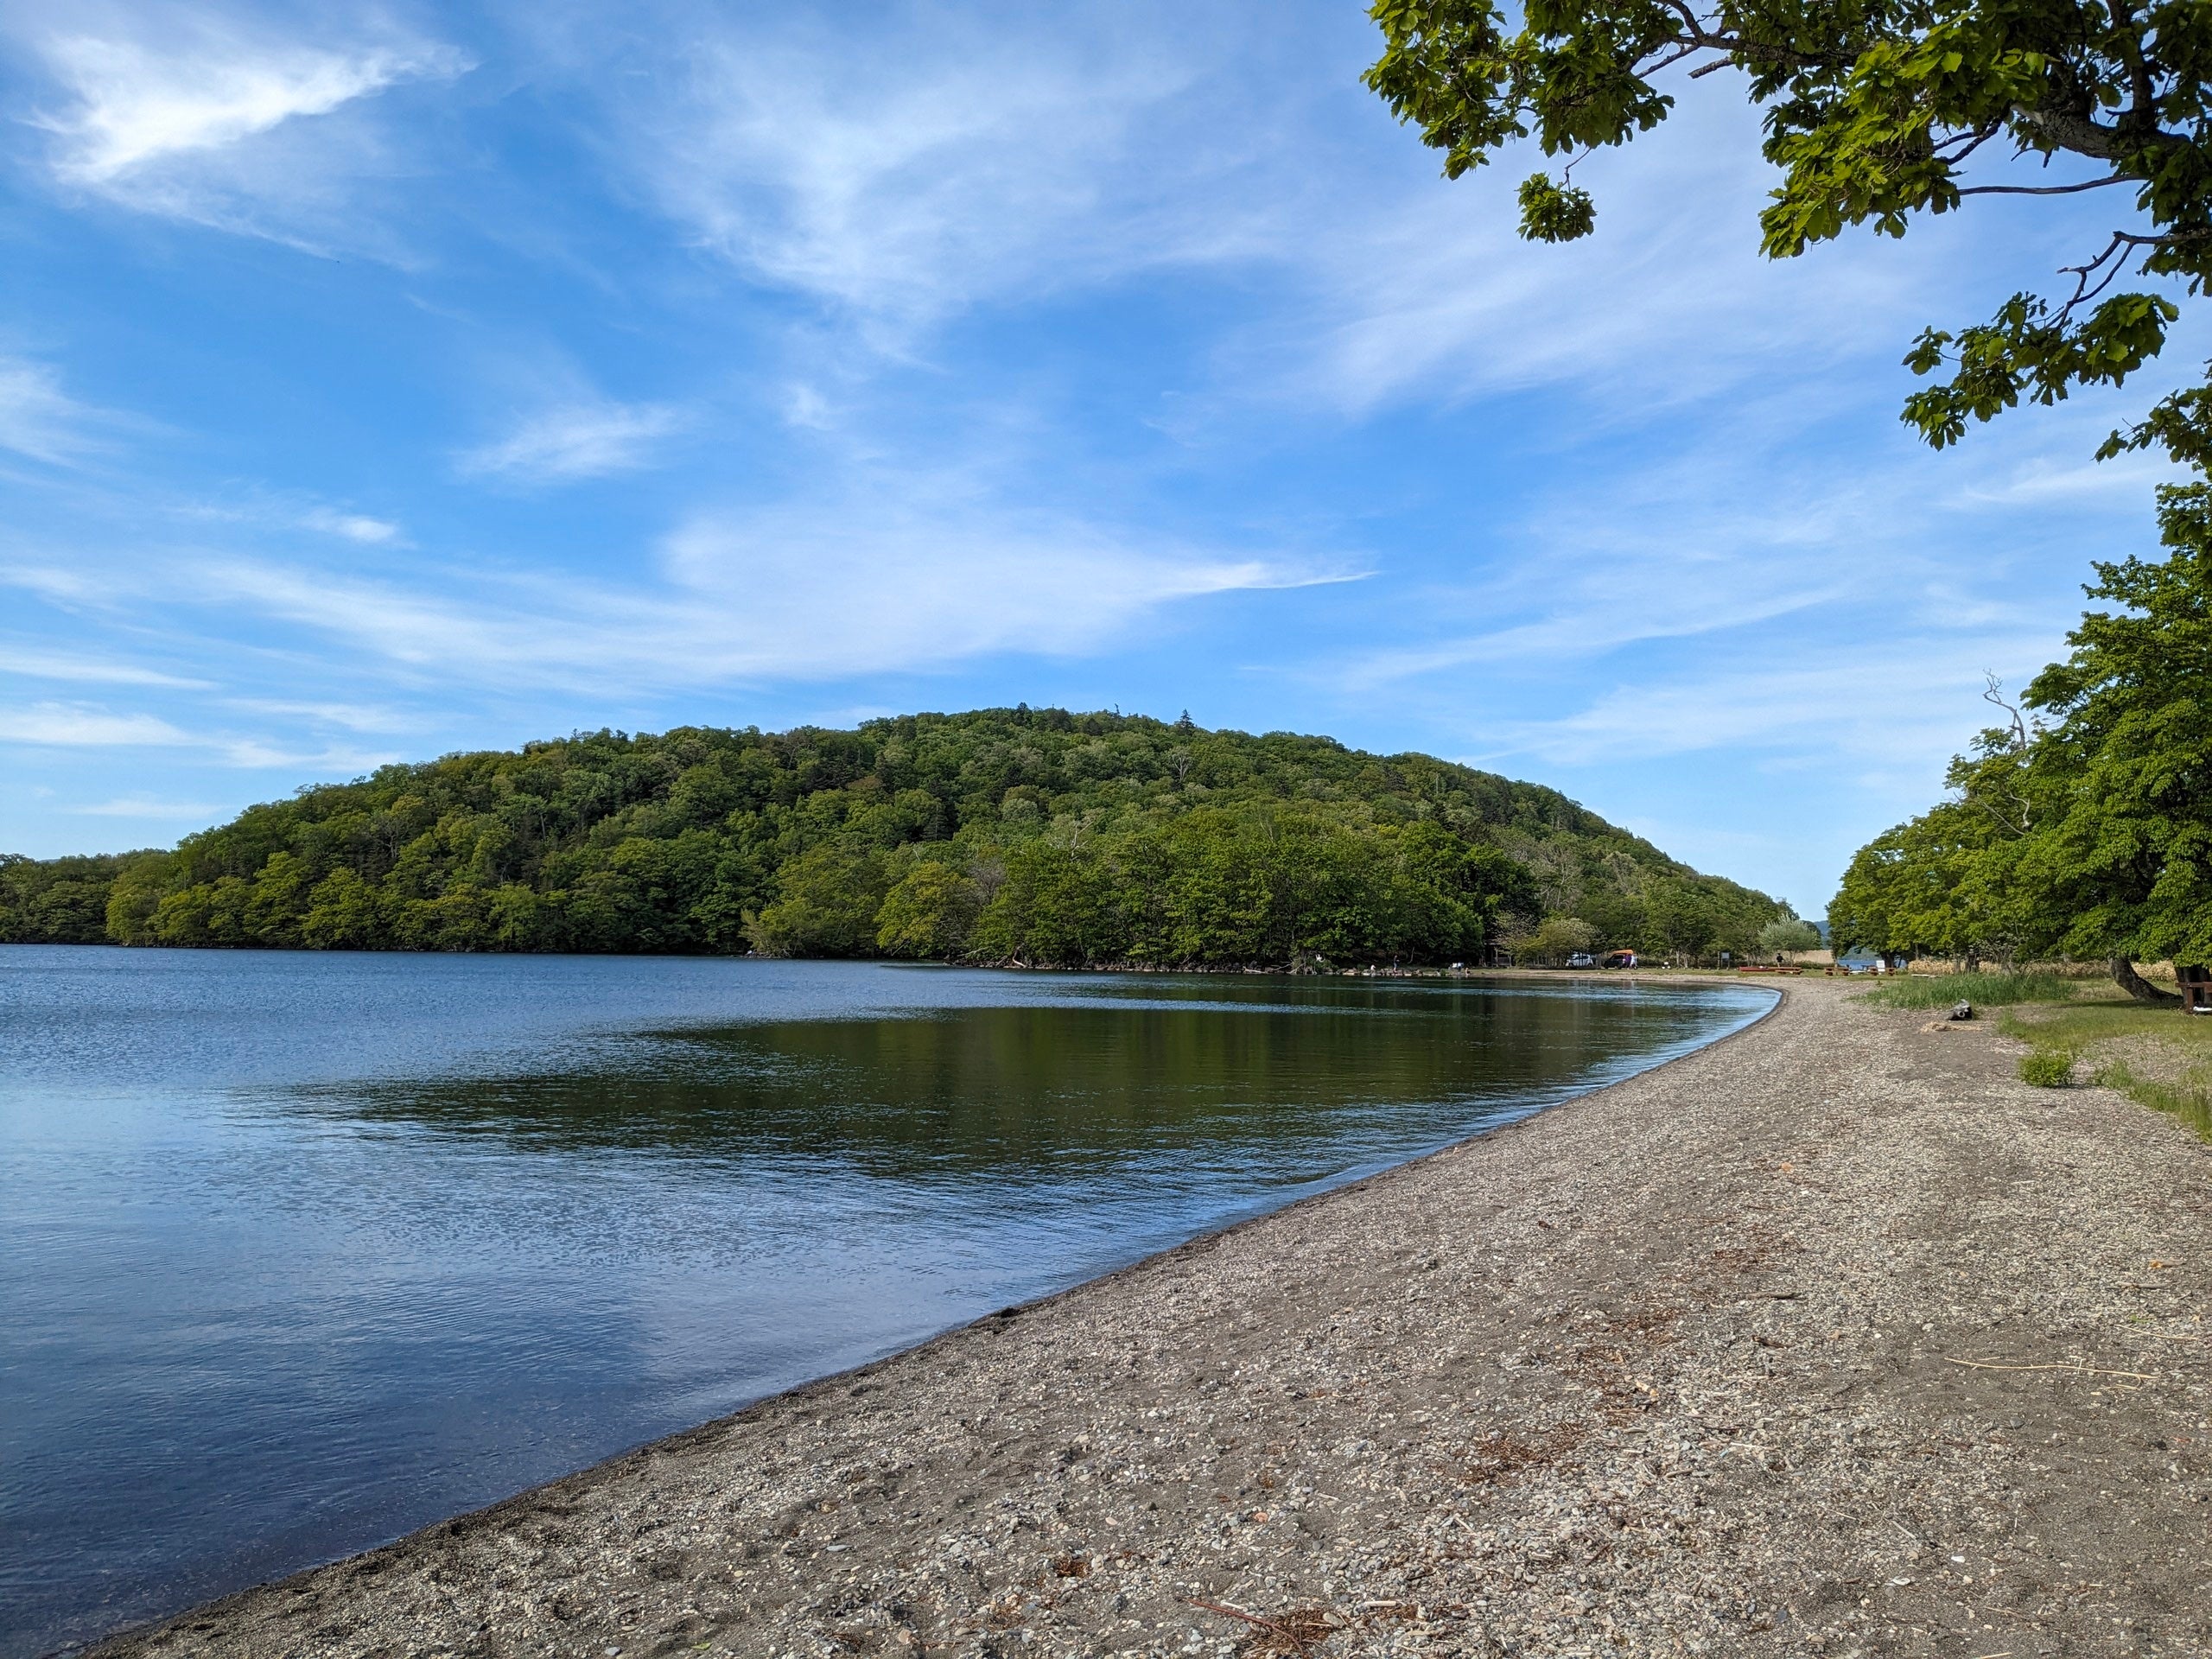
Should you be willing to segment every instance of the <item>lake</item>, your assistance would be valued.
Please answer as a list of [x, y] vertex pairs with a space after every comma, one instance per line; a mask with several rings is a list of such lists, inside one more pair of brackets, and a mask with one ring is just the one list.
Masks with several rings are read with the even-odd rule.
[[1242, 976], [1045, 975], [877, 964], [688, 959], [199, 952], [0, 945], [0, 1659], [29, 1657], [390, 1538], [657, 1437], [1619, 1079], [1749, 1023], [1773, 1001], [1755, 987]]

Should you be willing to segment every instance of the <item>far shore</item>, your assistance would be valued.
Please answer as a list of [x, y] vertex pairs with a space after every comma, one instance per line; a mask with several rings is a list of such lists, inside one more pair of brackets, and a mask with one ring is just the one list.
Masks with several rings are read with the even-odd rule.
[[2013, 1076], [2019, 1047], [1988, 1026], [1875, 1007], [1818, 972], [1777, 981], [1777, 1012], [1727, 1040], [1523, 1122], [747, 1410], [375, 1551], [220, 1601], [100, 1648], [108, 1656], [1166, 1654], [2044, 1654], [2212, 1650], [2204, 1520], [2212, 1500], [2212, 1147], [2106, 1089], [2031, 1090]]

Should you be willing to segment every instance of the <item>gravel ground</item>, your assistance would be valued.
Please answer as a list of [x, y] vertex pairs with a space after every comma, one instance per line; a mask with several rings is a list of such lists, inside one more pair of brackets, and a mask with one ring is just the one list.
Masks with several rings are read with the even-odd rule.
[[109, 1656], [906, 1655], [2082, 1655], [2212, 1653], [2212, 1147], [2109, 1090], [2031, 1090], [2012, 1076], [2018, 1046], [1988, 1030], [1861, 1006], [1839, 982], [1796, 981], [1777, 1014], [1737, 1038], [1539, 1118], [756, 1408], [372, 1553], [230, 1599], [109, 1645]]

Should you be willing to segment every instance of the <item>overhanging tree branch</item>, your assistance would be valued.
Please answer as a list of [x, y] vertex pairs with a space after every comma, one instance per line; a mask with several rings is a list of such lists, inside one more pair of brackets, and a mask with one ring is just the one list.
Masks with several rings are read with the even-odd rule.
[[2069, 194], [2123, 183], [2140, 181], [2116, 175], [2101, 179], [2061, 186], [2035, 187], [1993, 185], [1960, 188], [1956, 193], [1960, 197], [1992, 194], [2047, 195]]
[[[2179, 315], [2175, 295], [2110, 291], [2124, 270], [2212, 289], [2212, 40], [2191, 17], [2208, 0], [1949, 0], [1942, 7], [1866, 6], [1861, 0], [1793, 0], [1786, 6], [1705, 4], [1705, 0], [1574, 0], [1572, 4], [1510, 5], [1507, 0], [1370, 0], [1387, 46], [1366, 81], [1441, 151], [1454, 178], [1532, 137], [1550, 155], [1624, 144], [1661, 124], [1675, 105], [1654, 77], [1679, 67], [1691, 79], [1736, 67], [1765, 120], [1762, 153], [1783, 175], [1760, 221], [1766, 253], [1786, 258], [1858, 226], [1902, 237], [1919, 214], [1950, 211], [1969, 196], [2070, 197], [2128, 183], [2145, 223], [2126, 228], [2057, 295], [2017, 294], [1990, 323], [1952, 333], [1929, 331], [1907, 360], [1921, 374], [1955, 360], [1957, 377], [1909, 399], [1905, 417], [1938, 448], [2024, 400], [2056, 403], [2079, 385], [2118, 385], [2158, 355]], [[2043, 185], [1962, 177], [1970, 161], [2000, 136], [2045, 160], [2076, 154], [2105, 162], [2099, 176]], [[1596, 203], [1539, 174], [1521, 186], [1522, 234], [1541, 241], [1572, 241], [1593, 232]]]

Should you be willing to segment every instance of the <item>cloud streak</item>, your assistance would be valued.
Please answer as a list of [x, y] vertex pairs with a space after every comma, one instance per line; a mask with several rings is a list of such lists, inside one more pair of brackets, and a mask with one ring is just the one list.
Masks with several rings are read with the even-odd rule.
[[211, 682], [172, 674], [105, 658], [79, 656], [38, 647], [0, 643], [0, 673], [68, 683], [142, 685], [181, 689], [207, 689]]
[[399, 525], [365, 515], [345, 512], [327, 508], [314, 508], [302, 514], [299, 521], [302, 528], [366, 545], [391, 545], [404, 540]]
[[652, 464], [663, 443], [691, 423], [686, 411], [668, 404], [599, 402], [566, 404], [539, 412], [524, 420], [510, 435], [495, 442], [459, 453], [455, 464], [465, 475], [500, 477], [524, 483], [563, 483], [639, 470]]
[[63, 809], [74, 816], [124, 818], [157, 822], [203, 821], [212, 819], [223, 810], [219, 806], [201, 803], [164, 801], [145, 797], [127, 797]]
[[0, 355], [0, 448], [39, 462], [59, 466], [79, 462], [101, 446], [94, 429], [111, 418], [67, 395], [57, 373], [46, 365]]
[[1690, 755], [1720, 750], [1813, 751], [1886, 770], [1932, 767], [1963, 748], [1973, 730], [1960, 720], [1984, 684], [1980, 668], [1968, 665], [1985, 657], [2033, 662], [2044, 636], [2023, 630], [2008, 639], [1982, 637], [1971, 653], [1943, 650], [1928, 637], [1900, 639], [1882, 649], [1860, 650], [1845, 662], [1789, 667], [1730, 665], [1676, 683], [1615, 686], [1580, 709], [1555, 718], [1512, 722], [1492, 734], [1503, 752], [1535, 757], [1548, 765], [1580, 766]]
[[397, 758], [388, 753], [372, 754], [333, 748], [304, 750], [273, 744], [257, 736], [192, 730], [158, 716], [143, 713], [117, 713], [100, 705], [48, 701], [14, 708], [0, 707], [0, 743], [36, 748], [200, 752], [215, 758], [224, 766], [248, 770], [338, 770], [358, 772]]
[[874, 508], [856, 501], [834, 517], [801, 509], [697, 515], [671, 533], [662, 546], [658, 588], [537, 576], [480, 580], [471, 591], [431, 595], [397, 583], [257, 561], [206, 564], [194, 571], [194, 589], [340, 639], [401, 672], [438, 681], [621, 687], [626, 691], [762, 680], [823, 681], [855, 674], [938, 670], [999, 653], [1065, 658], [1103, 650], [1180, 604], [1214, 596], [1347, 580], [1353, 573], [1307, 560], [1127, 537], [1085, 524], [955, 506]]
[[70, 747], [180, 747], [194, 746], [200, 741], [167, 721], [145, 714], [118, 715], [92, 705], [44, 702], [17, 709], [0, 708], [0, 741]]

